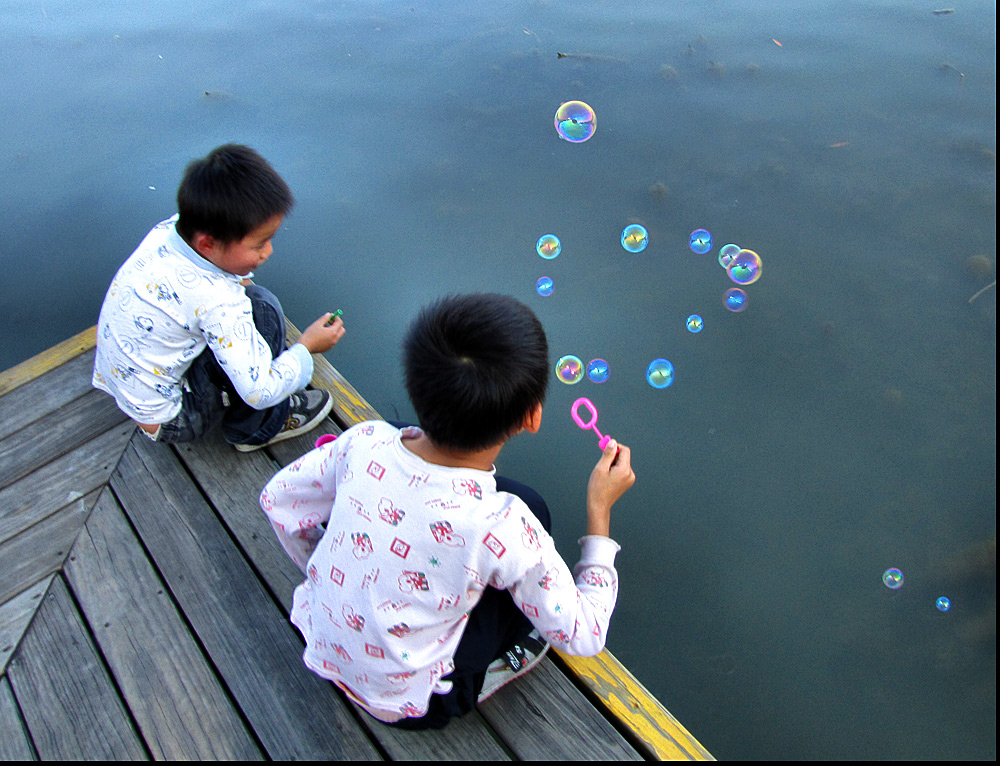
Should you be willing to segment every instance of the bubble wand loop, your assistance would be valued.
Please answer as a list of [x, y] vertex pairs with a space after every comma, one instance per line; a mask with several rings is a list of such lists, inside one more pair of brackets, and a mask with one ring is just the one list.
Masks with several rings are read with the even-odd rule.
[[[598, 447], [603, 451], [612, 437], [603, 434], [597, 429], [598, 411], [594, 404], [586, 397], [581, 397], [575, 401], [571, 407], [571, 416], [578, 426], [585, 430], [593, 430], [599, 437]], [[590, 418], [586, 423], [581, 416], [579, 410], [581, 406], [586, 408], [589, 412]]]

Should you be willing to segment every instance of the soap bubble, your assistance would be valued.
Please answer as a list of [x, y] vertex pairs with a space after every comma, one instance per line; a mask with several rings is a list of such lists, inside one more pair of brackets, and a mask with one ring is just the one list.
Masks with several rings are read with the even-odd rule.
[[904, 578], [902, 572], [897, 568], [889, 568], [883, 573], [882, 578], [883, 583], [889, 588], [895, 590], [902, 587]]
[[729, 266], [734, 257], [739, 253], [741, 249], [738, 245], [732, 244], [727, 244], [720, 249], [719, 256], [719, 262], [722, 267], [728, 269]]
[[706, 229], [697, 229], [691, 233], [689, 243], [692, 251], [698, 254], [703, 254], [709, 252], [712, 248], [712, 235]]
[[746, 308], [747, 296], [746, 292], [739, 288], [731, 288], [724, 293], [724, 304], [727, 309], [735, 313], [741, 312]]
[[640, 252], [646, 248], [648, 244], [648, 232], [644, 227], [638, 224], [630, 224], [624, 228], [621, 237], [621, 243], [624, 249], [632, 253]]
[[590, 380], [595, 383], [602, 383], [608, 380], [609, 376], [609, 366], [606, 360], [597, 358], [590, 361], [587, 366], [587, 375]]
[[754, 283], [760, 278], [762, 270], [762, 262], [760, 256], [754, 251], [743, 249], [738, 252], [727, 268], [727, 272], [731, 280], [741, 285], [748, 285]]
[[671, 362], [662, 358], [658, 358], [649, 363], [646, 373], [646, 378], [649, 384], [654, 388], [663, 389], [668, 387], [674, 382], [674, 368]]
[[548, 277], [540, 277], [536, 283], [536, 292], [541, 296], [546, 297], [552, 294], [554, 289], [554, 283], [552, 279]]
[[564, 140], [575, 143], [583, 142], [591, 138], [596, 130], [596, 115], [593, 109], [587, 104], [581, 101], [570, 101], [562, 104], [556, 112], [554, 123], [559, 136]]
[[553, 259], [559, 255], [561, 251], [561, 243], [558, 237], [552, 234], [545, 234], [537, 240], [536, 250], [540, 256], [546, 259]]
[[700, 333], [704, 324], [702, 316], [695, 314], [691, 314], [686, 320], [687, 329], [692, 333]]
[[949, 598], [944, 596], [940, 596], [936, 601], [936, 607], [939, 611], [943, 612], [947, 612], [951, 607], [951, 603]]
[[571, 385], [578, 383], [582, 378], [584, 374], [584, 366], [582, 360], [578, 357], [574, 355], [567, 355], [560, 358], [557, 362], [555, 368], [556, 375], [561, 382]]

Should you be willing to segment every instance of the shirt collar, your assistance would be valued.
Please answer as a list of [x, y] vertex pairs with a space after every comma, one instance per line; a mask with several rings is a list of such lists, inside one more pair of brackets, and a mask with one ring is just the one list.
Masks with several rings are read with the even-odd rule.
[[220, 268], [203, 257], [192, 248], [176, 230], [176, 225], [179, 215], [175, 215], [167, 221], [169, 227], [167, 231], [167, 238], [169, 246], [189, 260], [196, 266], [202, 269], [237, 281], [252, 277], [253, 272], [242, 276], [232, 274]]

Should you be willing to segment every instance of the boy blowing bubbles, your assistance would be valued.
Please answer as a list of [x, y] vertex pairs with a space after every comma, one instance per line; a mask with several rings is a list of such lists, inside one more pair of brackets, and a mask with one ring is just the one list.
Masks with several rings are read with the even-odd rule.
[[304, 433], [319, 424], [332, 408], [332, 397], [324, 391], [304, 391], [314, 372], [311, 354], [329, 351], [346, 332], [339, 318], [327, 327], [328, 313], [309, 326], [294, 345], [286, 349], [284, 313], [275, 295], [248, 280], [272, 253], [272, 240], [295, 201], [288, 187], [270, 164], [248, 146], [224, 145], [188, 165], [177, 194], [178, 214], [156, 225], [117, 272], [102, 306], [98, 327], [93, 385], [115, 397], [119, 407], [156, 442], [192, 442], [221, 420], [225, 439], [243, 452]]
[[609, 537], [610, 508], [634, 482], [629, 448], [611, 440], [590, 476], [587, 495], [587, 535], [581, 539], [581, 559], [571, 573], [550, 536], [550, 515], [544, 500], [528, 486], [495, 475], [494, 463], [506, 441], [519, 432], [538, 432], [549, 375], [547, 340], [539, 320], [528, 307], [505, 295], [449, 296], [424, 309], [410, 327], [404, 345], [405, 382], [421, 427], [402, 427], [379, 421], [357, 424], [334, 441], [314, 449], [273, 477], [261, 494], [261, 504], [286, 551], [308, 577], [295, 591], [291, 619], [305, 637], [304, 664], [333, 683], [380, 721], [405, 728], [441, 728], [539, 661], [550, 643], [571, 654], [594, 655], [602, 651], [619, 584], [613, 562], [620, 547]]

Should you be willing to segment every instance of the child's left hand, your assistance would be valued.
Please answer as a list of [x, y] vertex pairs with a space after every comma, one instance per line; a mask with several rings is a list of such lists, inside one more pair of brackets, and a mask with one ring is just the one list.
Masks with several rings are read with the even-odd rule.
[[332, 313], [327, 312], [309, 326], [301, 335], [297, 342], [303, 345], [312, 353], [323, 353], [331, 349], [342, 338], [346, 331], [342, 319], [338, 316], [331, 325], [325, 326]]

